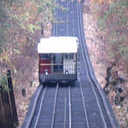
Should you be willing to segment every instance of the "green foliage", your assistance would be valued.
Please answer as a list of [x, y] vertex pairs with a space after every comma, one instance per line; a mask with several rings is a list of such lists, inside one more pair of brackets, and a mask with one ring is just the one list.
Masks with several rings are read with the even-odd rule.
[[[42, 24], [45, 26], [54, 20], [53, 15], [54, 9], [56, 8], [56, 4], [55, 0], [1, 0], [0, 3], [0, 54], [2, 53], [3, 49], [7, 43], [19, 42], [18, 39], [12, 38], [13, 34], [12, 32], [19, 31], [25, 31], [29, 34], [34, 34], [35, 32], [36, 31], [41, 29], [40, 24]], [[11, 42], [9, 41], [8, 40], [9, 37], [13, 39]], [[10, 31], [11, 33], [7, 32]], [[12, 35], [11, 37], [9, 36]]]
[[[3, 72], [8, 66], [13, 72], [13, 77], [16, 83], [16, 85], [23, 84], [23, 82], [26, 82], [34, 78], [32, 76], [33, 68], [37, 62], [36, 58], [37, 59], [35, 48], [37, 44], [36, 45], [38, 36], [39, 37], [41, 26], [43, 30], [44, 29], [49, 29], [50, 23], [53, 22], [53, 14], [54, 10], [57, 6], [55, 0], [0, 0], [0, 7], [0, 68]], [[6, 77], [0, 76], [0, 84], [5, 85], [7, 85]], [[28, 67], [29, 63], [33, 63]], [[1, 1], [2, 1], [3, 4], [1, 4]]]
[[106, 26], [105, 20], [106, 22], [106, 17], [105, 16], [103, 17], [99, 17], [98, 23], [97, 23], [99, 28], [101, 29], [99, 30], [104, 30]]
[[8, 91], [8, 85], [7, 76], [2, 74], [0, 74], [0, 86], [2, 86], [2, 88], [6, 91]]
[[55, 0], [38, 0], [38, 13], [42, 13], [43, 12], [42, 22], [44, 25], [50, 22], [53, 22], [53, 15], [54, 11], [57, 6]]
[[16, 23], [18, 25], [22, 28], [20, 29], [24, 29], [24, 30], [34, 34], [35, 32], [36, 31], [41, 29], [40, 24], [43, 24], [44, 27], [48, 25], [46, 24], [52, 23], [54, 19], [53, 16], [54, 9], [56, 8], [56, 4], [55, 0], [23, 0], [23, 2], [21, 3], [15, 3], [12, 5], [16, 6], [10, 10], [10, 18], [11, 16]]
[[5, 37], [6, 39], [5, 34], [5, 33], [7, 29], [6, 24], [7, 18], [7, 14], [6, 9], [1, 0], [0, 3], [0, 54], [2, 51], [2, 47], [5, 43], [6, 42]]
[[119, 0], [116, 2], [112, 2], [109, 6], [108, 10], [106, 11], [107, 10], [102, 10], [102, 14], [103, 12], [102, 16], [99, 17], [98, 23], [100, 28], [104, 28], [106, 27], [107, 29], [108, 25], [107, 27], [108, 20], [112, 25], [116, 24], [121, 25], [126, 25], [128, 20], [128, 17], [124, 14], [127, 14], [123, 11], [126, 11], [124, 10], [128, 8], [128, 1], [126, 0]]
[[28, 26], [28, 30], [33, 33], [34, 33], [34, 31], [39, 29], [40, 31], [40, 27], [36, 25], [30, 24]]
[[2, 51], [2, 47], [5, 41], [4, 32], [5, 34], [5, 28], [4, 27], [0, 27], [0, 48]]
[[125, 58], [123, 59], [128, 59], [128, 46], [120, 46], [119, 51], [121, 56]]
[[116, 1], [115, 1], [110, 4], [107, 9], [105, 9], [101, 7], [100, 12], [99, 10], [100, 15], [98, 19], [98, 25], [101, 31], [103, 31], [106, 42], [107, 42], [106, 47], [109, 47], [108, 52], [106, 49], [106, 52], [110, 58], [111, 59], [117, 58], [121, 61], [125, 59], [126, 60], [128, 60], [128, 30], [127, 32], [128, 24], [128, 0], [118, 0]]

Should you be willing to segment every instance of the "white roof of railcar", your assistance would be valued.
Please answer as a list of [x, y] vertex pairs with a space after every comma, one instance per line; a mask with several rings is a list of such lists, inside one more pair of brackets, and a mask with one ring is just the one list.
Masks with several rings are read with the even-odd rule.
[[76, 37], [50, 37], [48, 38], [42, 38], [40, 39], [40, 43], [38, 45], [38, 51], [39, 55], [41, 53], [75, 53], [77, 52], [78, 44], [78, 38]]

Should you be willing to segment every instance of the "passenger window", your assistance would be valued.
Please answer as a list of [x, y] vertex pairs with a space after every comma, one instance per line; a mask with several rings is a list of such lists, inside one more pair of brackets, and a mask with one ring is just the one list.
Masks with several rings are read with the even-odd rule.
[[51, 55], [49, 54], [40, 54], [40, 58], [43, 59], [51, 59]]

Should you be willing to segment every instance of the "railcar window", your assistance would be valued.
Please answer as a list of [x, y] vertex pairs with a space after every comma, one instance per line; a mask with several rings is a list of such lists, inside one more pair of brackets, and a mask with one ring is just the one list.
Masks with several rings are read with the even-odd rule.
[[55, 54], [53, 58], [53, 63], [55, 64], [54, 67], [54, 72], [62, 72], [63, 70], [63, 55], [61, 54]]
[[40, 54], [40, 58], [43, 59], [51, 59], [51, 55], [49, 54]]
[[68, 54], [65, 54], [65, 59], [74, 59], [74, 54], [72, 53]]
[[69, 57], [71, 59], [73, 59], [74, 55], [75, 54], [70, 54]]

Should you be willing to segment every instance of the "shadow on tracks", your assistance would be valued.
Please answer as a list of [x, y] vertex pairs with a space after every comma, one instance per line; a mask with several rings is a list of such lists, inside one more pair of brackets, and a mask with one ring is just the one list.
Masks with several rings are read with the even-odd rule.
[[43, 86], [46, 86], [50, 88], [55, 88], [58, 84], [59, 86], [60, 87], [65, 87], [66, 88], [67, 87], [68, 89], [69, 86], [74, 87], [78, 86], [78, 81], [73, 81], [71, 82], [67, 82], [63, 83], [57, 82], [59, 83], [44, 83]]

